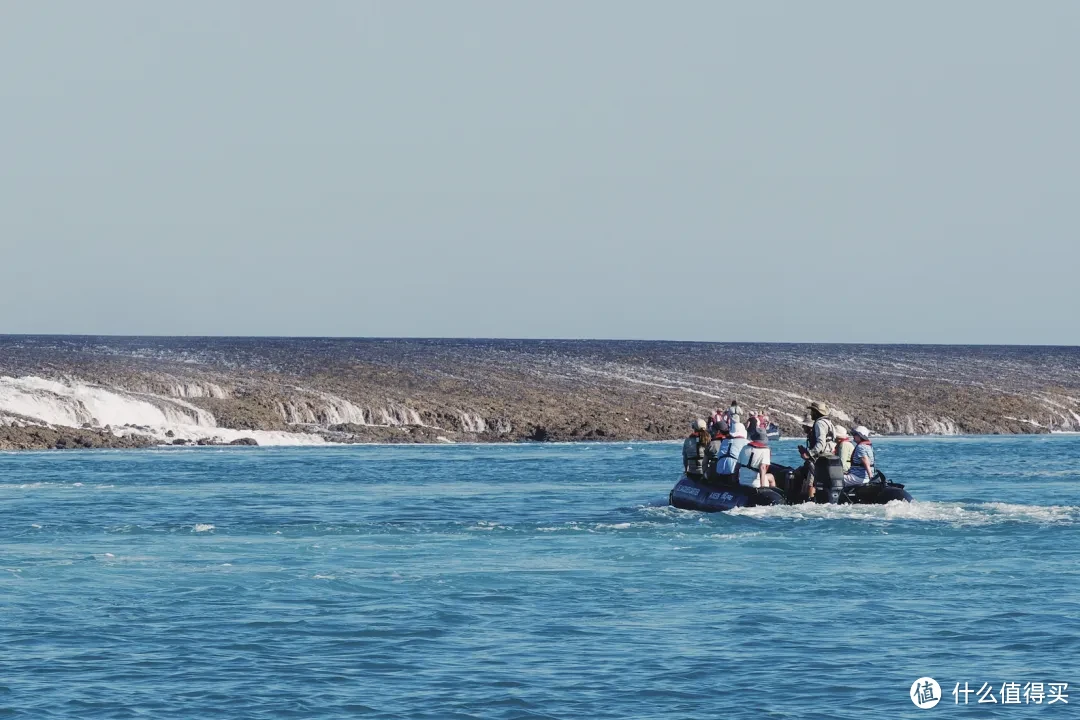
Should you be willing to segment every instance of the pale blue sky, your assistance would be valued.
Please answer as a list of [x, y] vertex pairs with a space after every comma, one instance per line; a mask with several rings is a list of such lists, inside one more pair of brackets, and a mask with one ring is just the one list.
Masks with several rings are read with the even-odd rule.
[[[715, 340], [1038, 343], [1080, 344], [1075, 285], [1080, 264], [1080, 2], [738, 2], [186, 2], [5, 2], [0, 10], [0, 332], [43, 333], [577, 337]], [[728, 302], [751, 291], [762, 305]]]

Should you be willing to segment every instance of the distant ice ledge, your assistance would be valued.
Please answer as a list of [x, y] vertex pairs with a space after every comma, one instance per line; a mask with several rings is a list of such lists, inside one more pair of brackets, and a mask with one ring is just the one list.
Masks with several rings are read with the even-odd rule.
[[226, 443], [250, 437], [261, 445], [302, 445], [325, 444], [326, 440], [317, 434], [261, 430], [237, 430], [218, 427], [213, 414], [178, 398], [101, 386], [74, 379], [55, 380], [31, 376], [16, 378], [5, 376], [0, 378], [0, 414], [3, 424], [38, 425], [50, 427], [90, 428], [110, 432], [118, 436], [148, 436], [164, 444], [170, 444], [178, 440]]
[[225, 444], [250, 438], [260, 445], [318, 445], [338, 439], [332, 431], [349, 425], [376, 428], [420, 427], [435, 430], [451, 430], [474, 434], [489, 433], [508, 435], [513, 425], [502, 419], [485, 420], [480, 414], [462, 409], [444, 411], [440, 417], [451, 420], [448, 429], [425, 423], [419, 410], [399, 403], [363, 406], [331, 393], [303, 388], [284, 389], [286, 394], [274, 401], [279, 418], [292, 430], [243, 430], [220, 427], [213, 413], [190, 402], [185, 398], [229, 399], [230, 393], [218, 384], [163, 376], [133, 383], [134, 389], [101, 385], [74, 378], [49, 379], [35, 376], [5, 377], [0, 377], [0, 424], [62, 428], [82, 428], [111, 433], [120, 437], [147, 437], [160, 444]]

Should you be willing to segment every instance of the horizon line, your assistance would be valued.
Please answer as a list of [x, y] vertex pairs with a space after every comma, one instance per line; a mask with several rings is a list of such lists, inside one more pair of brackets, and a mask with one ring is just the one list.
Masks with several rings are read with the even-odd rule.
[[538, 342], [581, 343], [628, 343], [632, 342], [664, 344], [727, 345], [810, 345], [814, 346], [949, 347], [1078, 348], [1080, 345], [1045, 343], [978, 342], [974, 343], [849, 341], [814, 342], [806, 341], [771, 340], [686, 340], [627, 338], [543, 337], [432, 336], [292, 335], [230, 335], [220, 334], [202, 335], [188, 334], [176, 335], [72, 333], [0, 333], [1, 339], [20, 338], [78, 338], [208, 340], [331, 340], [404, 341]]

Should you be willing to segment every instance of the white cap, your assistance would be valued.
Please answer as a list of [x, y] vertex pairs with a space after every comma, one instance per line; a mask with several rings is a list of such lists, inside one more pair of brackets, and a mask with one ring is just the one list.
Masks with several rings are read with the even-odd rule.
[[834, 425], [834, 433], [837, 438], [849, 438], [849, 435], [847, 429], [840, 425]]
[[729, 435], [733, 438], [740, 438], [745, 439], [747, 436], [746, 426], [741, 422], [736, 422], [730, 430]]
[[701, 419], [696, 419], [691, 425], [692, 429], [697, 430], [703, 430], [708, 429], [705, 420]]
[[870, 437], [870, 430], [866, 426], [860, 425], [853, 429], [853, 434], [869, 440]]

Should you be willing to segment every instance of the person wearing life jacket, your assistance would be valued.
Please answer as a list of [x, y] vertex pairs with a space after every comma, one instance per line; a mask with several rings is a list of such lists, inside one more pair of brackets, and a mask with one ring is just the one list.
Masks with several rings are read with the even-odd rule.
[[748, 432], [748, 437], [752, 436], [755, 431], [759, 428], [759, 420], [757, 414], [753, 411], [751, 411], [747, 421], [745, 424]]
[[813, 424], [808, 439], [808, 446], [799, 448], [800, 455], [811, 463], [820, 457], [833, 455], [835, 447], [835, 428], [829, 417], [829, 407], [824, 403], [815, 400], [808, 407]]
[[718, 450], [713, 479], [718, 482], [738, 483], [738, 460], [743, 449], [748, 443], [747, 435], [745, 427], [742, 423], [735, 423], [730, 429], [729, 437], [722, 442]]
[[749, 437], [757, 430], [768, 432], [769, 418], [764, 412], [752, 411], [746, 424]]
[[844, 486], [856, 486], [868, 484], [876, 475], [875, 459], [874, 452], [870, 438], [870, 431], [864, 426], [860, 425], [853, 430], [852, 434], [856, 443], [852, 456], [850, 470], [844, 475]]
[[696, 479], [701, 478], [704, 473], [706, 450], [711, 440], [706, 428], [705, 420], [699, 419], [691, 424], [692, 433], [685, 439], [683, 447], [683, 459], [684, 471], [687, 476]]
[[712, 438], [705, 451], [705, 476], [711, 480], [715, 480], [715, 467], [721, 452], [722, 445], [729, 438], [729, 427], [722, 419], [713, 426]]
[[710, 434], [715, 435], [720, 425], [720, 423], [724, 421], [724, 412], [720, 409], [716, 409], [710, 417], [708, 423], [708, 430]]
[[737, 400], [733, 399], [729, 407], [724, 414], [724, 420], [728, 423], [729, 427], [734, 427], [736, 424], [741, 422], [743, 411], [739, 405]]
[[837, 425], [834, 428], [836, 439], [835, 455], [840, 458], [842, 467], [845, 474], [849, 472], [851, 465], [851, 459], [855, 446], [848, 434], [848, 431], [843, 426]]
[[795, 477], [801, 484], [803, 494], [811, 501], [815, 498], [816, 492], [814, 481], [814, 466], [817, 459], [823, 456], [829, 456], [834, 452], [835, 444], [835, 429], [832, 423], [828, 418], [829, 408], [825, 403], [814, 401], [808, 407], [810, 418], [803, 421], [803, 426], [807, 433], [807, 446], [799, 446], [798, 451], [805, 463], [796, 471]]
[[740, 452], [738, 463], [739, 483], [757, 488], [764, 487], [776, 487], [774, 476], [769, 471], [771, 460], [771, 453], [767, 433], [759, 429], [749, 434], [749, 441]]

